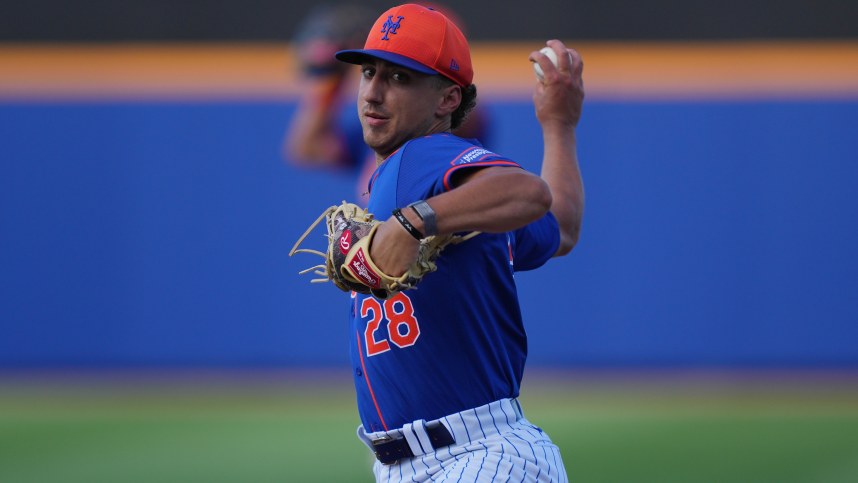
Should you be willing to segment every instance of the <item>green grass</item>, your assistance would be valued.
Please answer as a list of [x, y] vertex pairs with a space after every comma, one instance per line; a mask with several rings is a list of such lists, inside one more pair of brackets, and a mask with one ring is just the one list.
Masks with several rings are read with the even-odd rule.
[[[0, 379], [0, 482], [370, 482], [370, 455], [354, 435], [357, 420], [349, 381], [339, 379], [321, 383], [287, 375], [266, 379], [183, 380], [133, 379], [124, 383], [117, 380]], [[524, 386], [522, 403], [530, 421], [544, 428], [560, 447], [572, 481], [593, 482], [858, 482], [858, 390], [853, 382], [779, 381], [775, 384], [747, 381], [608, 378], [550, 375]]]

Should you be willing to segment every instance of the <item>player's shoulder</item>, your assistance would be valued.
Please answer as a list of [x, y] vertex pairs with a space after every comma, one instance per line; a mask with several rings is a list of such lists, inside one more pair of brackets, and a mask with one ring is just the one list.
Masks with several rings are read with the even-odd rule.
[[458, 147], [463, 147], [475, 145], [479, 145], [478, 141], [465, 139], [447, 132], [441, 132], [419, 137], [410, 140], [404, 147], [409, 150], [422, 149], [452, 149]]
[[429, 157], [435, 160], [446, 159], [450, 165], [467, 164], [480, 159], [492, 158], [497, 159], [503, 157], [485, 148], [475, 139], [465, 139], [449, 133], [437, 133], [413, 139], [403, 146], [403, 151], [410, 157]]

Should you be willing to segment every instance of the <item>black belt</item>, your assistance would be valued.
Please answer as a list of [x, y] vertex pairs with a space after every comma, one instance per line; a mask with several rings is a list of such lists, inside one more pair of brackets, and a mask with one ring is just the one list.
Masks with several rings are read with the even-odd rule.
[[[372, 441], [372, 448], [378, 460], [383, 464], [388, 465], [393, 464], [402, 459], [415, 456], [404, 436], [396, 439], [388, 437], [377, 439]], [[426, 431], [433, 448], [436, 450], [455, 443], [454, 438], [443, 424], [437, 423], [431, 427], [426, 425]]]

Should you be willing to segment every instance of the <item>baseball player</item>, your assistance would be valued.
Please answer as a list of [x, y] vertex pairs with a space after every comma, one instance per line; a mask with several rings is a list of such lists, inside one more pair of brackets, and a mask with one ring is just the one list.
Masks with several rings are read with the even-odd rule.
[[336, 59], [359, 66], [361, 75], [357, 103], [364, 141], [375, 153], [377, 167], [369, 183], [369, 211], [384, 219], [368, 251], [378, 267], [388, 274], [401, 274], [415, 261], [420, 239], [433, 235], [477, 231], [481, 234], [445, 250], [437, 260], [437, 271], [426, 275], [416, 288], [383, 298], [351, 292], [350, 305], [351, 356], [361, 424], [357, 436], [377, 455], [373, 473], [378, 481], [568, 481], [560, 453], [547, 434], [527, 420], [517, 399], [527, 354], [526, 337], [515, 288], [514, 272], [538, 268], [550, 258], [567, 254], [577, 242], [583, 209], [583, 186], [577, 162], [575, 133], [583, 98], [582, 63], [578, 54], [556, 39], [546, 42], [559, 56], [556, 67], [548, 57], [534, 50], [529, 56], [544, 72], [543, 81], [535, 81], [534, 107], [543, 132], [544, 153], [541, 177], [526, 171], [512, 160], [451, 133], [475, 104], [476, 96], [468, 42], [458, 27], [440, 12], [409, 3], [386, 10], [372, 26], [363, 49], [337, 51]]

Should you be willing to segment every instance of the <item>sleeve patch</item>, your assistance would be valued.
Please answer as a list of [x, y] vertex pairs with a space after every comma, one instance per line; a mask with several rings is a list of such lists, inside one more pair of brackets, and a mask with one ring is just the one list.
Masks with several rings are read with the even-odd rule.
[[472, 146], [464, 151], [450, 162], [452, 166], [466, 165], [472, 163], [484, 160], [491, 157], [498, 158], [498, 155], [484, 148], [477, 146]]

